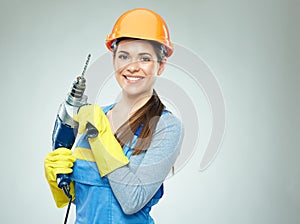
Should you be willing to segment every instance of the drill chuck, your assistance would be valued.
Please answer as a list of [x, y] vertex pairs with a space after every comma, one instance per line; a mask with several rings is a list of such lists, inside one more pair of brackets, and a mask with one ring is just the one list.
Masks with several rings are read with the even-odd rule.
[[78, 76], [75, 81], [74, 81], [71, 89], [68, 95], [67, 94], [66, 102], [70, 105], [76, 107], [78, 107], [86, 103], [86, 97], [84, 94], [84, 93], [86, 86], [86, 79], [82, 76]]
[[73, 87], [70, 93], [70, 95], [76, 98], [80, 98], [82, 97], [86, 87], [85, 82], [86, 84], [86, 79], [84, 77], [80, 76], [78, 76], [76, 80], [73, 84]]
[[87, 104], [87, 97], [84, 93], [86, 87], [85, 83], [86, 81], [84, 77], [80, 76], [79, 75], [75, 81], [74, 81], [70, 91], [68, 93], [64, 103], [61, 104], [59, 110], [58, 115], [63, 123], [73, 128], [77, 126], [77, 124], [73, 119], [73, 115], [77, 113], [80, 106]]

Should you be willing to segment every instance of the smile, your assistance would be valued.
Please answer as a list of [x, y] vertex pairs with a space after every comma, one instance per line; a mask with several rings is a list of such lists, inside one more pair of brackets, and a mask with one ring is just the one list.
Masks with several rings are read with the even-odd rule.
[[126, 79], [130, 81], [137, 81], [142, 79], [145, 77], [137, 76], [129, 76], [123, 75], [125, 78]]

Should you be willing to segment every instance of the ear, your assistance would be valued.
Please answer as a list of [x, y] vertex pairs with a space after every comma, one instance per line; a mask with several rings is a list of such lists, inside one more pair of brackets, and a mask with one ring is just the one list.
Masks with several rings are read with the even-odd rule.
[[159, 61], [159, 68], [157, 74], [157, 76], [160, 76], [163, 72], [165, 68], [167, 60], [165, 57], [160, 63]]

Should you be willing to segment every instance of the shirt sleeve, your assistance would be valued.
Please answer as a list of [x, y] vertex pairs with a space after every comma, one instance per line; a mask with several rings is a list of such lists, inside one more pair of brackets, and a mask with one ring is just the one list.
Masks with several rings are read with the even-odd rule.
[[135, 213], [145, 206], [157, 191], [169, 173], [176, 159], [179, 154], [184, 133], [182, 124], [179, 119], [170, 113], [162, 115], [157, 124], [157, 126], [150, 145], [146, 152], [138, 155], [131, 156], [130, 163], [126, 166], [120, 168], [107, 175], [112, 189], [125, 214], [131, 214]]

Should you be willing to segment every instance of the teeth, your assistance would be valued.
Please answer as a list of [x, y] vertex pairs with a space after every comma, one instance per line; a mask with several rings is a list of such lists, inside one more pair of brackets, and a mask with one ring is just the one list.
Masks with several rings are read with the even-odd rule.
[[136, 81], [142, 78], [138, 77], [129, 77], [127, 76], [126, 78], [131, 81]]

